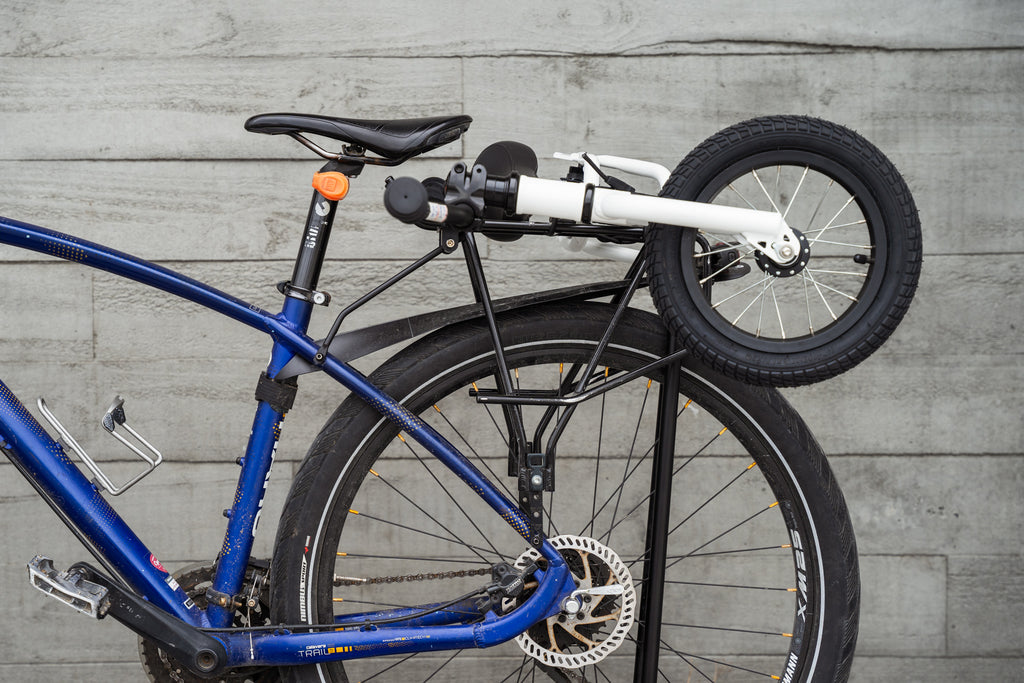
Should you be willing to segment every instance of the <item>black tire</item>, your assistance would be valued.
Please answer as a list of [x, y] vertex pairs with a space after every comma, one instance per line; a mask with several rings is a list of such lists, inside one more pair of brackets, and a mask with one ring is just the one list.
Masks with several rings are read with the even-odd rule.
[[[701, 364], [685, 362], [680, 373], [680, 398], [670, 527], [668, 561], [659, 680], [698, 680], [728, 669], [729, 680], [763, 680], [766, 673], [790, 681], [846, 681], [856, 638], [859, 589], [855, 543], [844, 501], [821, 450], [800, 418], [775, 390], [748, 386], [711, 373]], [[272, 562], [271, 601], [274, 623], [330, 623], [336, 611], [364, 612], [376, 605], [426, 604], [461, 595], [490, 581], [487, 575], [334, 587], [335, 577], [403, 577], [477, 568], [486, 573], [499, 556], [509, 562], [527, 549], [523, 539], [447, 471], [360, 400], [349, 397], [328, 421], [300, 468], [285, 505]], [[650, 485], [651, 421], [663, 372], [657, 371], [580, 405], [557, 447], [556, 490], [547, 500], [548, 535], [575, 534], [597, 538], [616, 550], [637, 582], [642, 575], [646, 514]], [[394, 356], [371, 376], [374, 383], [436, 428], [499, 485], [514, 487], [507, 475], [508, 450], [502, 412], [479, 405], [468, 394], [469, 385], [494, 386], [494, 355], [485, 325], [471, 321], [434, 334]], [[501, 316], [500, 327], [509, 362], [523, 388], [540, 388], [541, 374], [557, 385], [589, 358], [609, 322], [612, 307], [602, 304], [544, 306]], [[390, 658], [281, 669], [289, 681], [423, 680], [474, 681], [547, 680], [581, 680], [538, 665], [514, 641], [486, 650], [422, 654], [407, 661]], [[667, 352], [667, 332], [657, 315], [628, 311], [603, 358], [598, 379], [641, 366]], [[603, 661], [575, 671], [587, 680], [633, 680], [636, 623], [626, 641]], [[540, 410], [525, 410], [529, 435]]]
[[790, 226], [803, 234], [806, 250], [794, 267], [780, 269], [753, 249], [730, 237], [660, 225], [650, 226], [645, 237], [652, 251], [651, 290], [657, 308], [683, 345], [720, 372], [750, 383], [778, 386], [796, 386], [828, 379], [855, 366], [880, 347], [904, 317], [917, 286], [922, 257], [920, 226], [914, 199], [898, 171], [876, 147], [852, 130], [823, 120], [794, 116], [756, 118], [725, 129], [702, 143], [681, 161], [663, 188], [661, 196], [782, 212]]

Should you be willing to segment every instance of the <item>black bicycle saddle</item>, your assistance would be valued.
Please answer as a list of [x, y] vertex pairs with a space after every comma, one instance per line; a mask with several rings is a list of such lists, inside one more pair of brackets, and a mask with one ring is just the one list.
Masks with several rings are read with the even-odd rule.
[[467, 115], [385, 120], [366, 120], [291, 113], [272, 113], [253, 116], [245, 122], [245, 129], [251, 132], [275, 135], [280, 134], [310, 134], [323, 136], [362, 147], [389, 160], [402, 160], [430, 150], [456, 140], [469, 128], [472, 118]]

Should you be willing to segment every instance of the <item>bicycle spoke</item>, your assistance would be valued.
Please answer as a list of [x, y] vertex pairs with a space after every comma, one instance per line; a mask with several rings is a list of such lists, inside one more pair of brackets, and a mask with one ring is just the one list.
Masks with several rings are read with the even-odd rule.
[[[697, 451], [672, 472], [672, 479], [721, 436], [726, 433], [727, 429], [723, 428]], [[606, 532], [606, 536], [624, 520], [628, 518], [645, 504], [647, 503], [653, 494], [649, 489], [647, 494], [638, 501], [625, 515]], [[652, 453], [655, 446], [653, 443], [647, 450], [641, 458], [612, 495], [613, 498], [618, 490], [619, 491], [647, 457]], [[688, 401], [679, 412], [677, 419], [683, 412], [690, 405], [692, 401]], [[641, 557], [628, 564], [630, 566], [643, 557]], [[611, 497], [606, 501], [602, 508], [610, 502]]]
[[[725, 298], [720, 300], [712, 305], [712, 309], [716, 309], [731, 300], [758, 286], [762, 286], [765, 280], [763, 278], [761, 281], [757, 281], [741, 290], [738, 291]], [[736, 318], [742, 317], [742, 313]]]
[[774, 291], [775, 278], [767, 277], [765, 287], [760, 296], [760, 302], [757, 322], [757, 326], [755, 332], [755, 337], [760, 337], [763, 327], [764, 310], [767, 299], [766, 295], [768, 291]]
[[[670, 536], [681, 528], [701, 511], [736, 483], [745, 474], [757, 465], [753, 463], [733, 478], [718, 490], [688, 515], [669, 530], [667, 535]], [[682, 466], [673, 473], [673, 477], [687, 464], [697, 456], [694, 455]], [[629, 564], [630, 566], [641, 559], [645, 559], [645, 555], [642, 555]], [[725, 428], [714, 438], [716, 439], [726, 432]]]
[[[501, 486], [504, 491], [509, 498], [514, 500], [516, 496], [511, 491], [505, 483], [503, 478], [499, 477], [480, 454], [436, 404], [432, 407], [441, 417], [448, 426], [457, 436], [475, 458], [477, 459], [487, 472], [491, 481]], [[503, 439], [505, 444], [508, 444], [507, 439]]]
[[790, 588], [734, 584], [727, 584], [691, 581], [675, 580], [666, 580], [666, 584], [694, 586], [709, 588], [736, 589], [765, 591], [786, 592], [795, 592], [796, 588]]
[[667, 645], [662, 638], [661, 643], [661, 648], [675, 655], [687, 664], [690, 668], [704, 679], [710, 683], [714, 683], [713, 679], [712, 679], [687, 658], [693, 655], [686, 655], [678, 650]]
[[[484, 408], [499, 435], [506, 447], [509, 447], [509, 441], [505, 434], [505, 432], [499, 424], [494, 416], [490, 406], [485, 405]], [[479, 391], [479, 388], [475, 382], [470, 384], [474, 391]]]
[[716, 541], [746, 524], [752, 520], [776, 506], [777, 502], [771, 505], [762, 509], [730, 528], [726, 530], [699, 546], [689, 553], [678, 558], [672, 563], [675, 564], [694, 555], [699, 551], [702, 550]]
[[[862, 218], [862, 219], [838, 225], [832, 225], [830, 224], [825, 227], [805, 231], [804, 235], [814, 235], [819, 236], [823, 232], [830, 229], [838, 229], [860, 225], [867, 225], [867, 219]], [[824, 241], [819, 240], [815, 240], [816, 243], [824, 243]]]
[[866, 278], [867, 274], [863, 272], [836, 271], [830, 270], [808, 268], [807, 270], [813, 273], [820, 274], [831, 274], [836, 275], [857, 277]]
[[813, 276], [805, 271], [800, 274], [801, 279], [805, 281], [805, 288], [808, 280], [812, 283], [817, 293], [833, 321], [838, 319], [835, 313], [832, 309], [818, 284], [814, 279]]
[[757, 207], [753, 203], [746, 199], [744, 195], [738, 191], [732, 182], [727, 187], [735, 193], [743, 202], [747, 204], [748, 207], [757, 211]]
[[[376, 471], [371, 469], [370, 474], [383, 483], [395, 493], [434, 523], [454, 538], [458, 538], [460, 536], [455, 533], [437, 518], [401, 490], [395, 486], [386, 478]], [[488, 563], [487, 558], [477, 552], [474, 552], [483, 562]], [[462, 541], [463, 546], [471, 549], [473, 546]], [[494, 549], [492, 550], [500, 557], [501, 553]], [[405, 442], [403, 438], [399, 435], [399, 439]]]
[[462, 546], [475, 552], [490, 552], [489, 549], [471, 545], [457, 538], [449, 537], [429, 532], [422, 529], [390, 520], [374, 516], [370, 514], [350, 509], [348, 513], [386, 525], [410, 531], [415, 534], [421, 535]]
[[416, 657], [419, 653], [414, 653], [407, 656], [395, 663], [368, 677], [361, 678], [363, 683], [364, 683], [373, 679], [381, 675], [407, 661]]
[[461, 513], [470, 524], [480, 535], [491, 548], [495, 554], [501, 557], [502, 553], [496, 548], [486, 534], [481, 530], [476, 522], [473, 518], [455, 498], [446, 486], [439, 480], [434, 472], [426, 463], [407, 440], [399, 434], [399, 438], [436, 483], [439, 487]]
[[830, 178], [822, 195], [812, 215], [806, 224], [805, 232], [810, 231], [823, 204], [831, 189], [836, 182]]
[[781, 213], [771, 195], [765, 187], [755, 169], [750, 172], [765, 196], [768, 200], [773, 210], [777, 213]]
[[[771, 674], [743, 667], [720, 660], [682, 652], [670, 647], [662, 640], [662, 645], [671, 652], [683, 658], [689, 657], [710, 663], [742, 671], [764, 677], [774, 679], [779, 678]], [[692, 663], [688, 662], [692, 667]]]
[[687, 628], [692, 629], [718, 631], [749, 634], [775, 636], [787, 638], [792, 638], [792, 634], [784, 632], [724, 627], [666, 622], [662, 622], [663, 627]]
[[780, 191], [781, 182], [782, 176], [782, 165], [780, 164], [776, 166], [775, 184], [773, 196], [781, 198]]
[[872, 250], [873, 246], [869, 244], [866, 245], [826, 240], [819, 239], [815, 242], [818, 244], [826, 244], [836, 246], [847, 247], [860, 250]]
[[524, 653], [519, 667], [514, 669], [497, 683], [507, 683], [515, 676], [515, 683], [520, 683], [523, 681], [522, 674], [531, 658], [526, 654]]
[[[763, 304], [763, 297], [771, 284], [772, 278], [770, 275], [765, 274], [763, 278], [759, 283], [762, 287], [762, 289], [755, 298], [751, 300], [748, 304], [732, 322], [731, 324], [736, 325], [739, 321], [753, 305], [759, 301]], [[758, 328], [760, 328], [760, 318], [759, 320]]]
[[773, 302], [777, 315], [780, 330], [780, 334], [782, 339], [786, 339], [785, 329], [784, 329], [781, 310], [780, 309], [774, 286], [771, 289]]
[[[644, 411], [650, 394], [650, 390], [653, 380], [649, 380], [646, 386], [643, 399], [640, 406], [633, 436], [624, 466], [623, 477], [623, 483], [628, 477], [629, 467], [634, 454]], [[624, 490], [624, 486], [619, 486], [615, 504], [612, 513], [611, 525], [605, 534], [601, 537], [603, 542], [607, 543], [611, 543], [611, 533], [617, 524], [616, 519]], [[683, 410], [687, 407], [684, 405]]]
[[464, 651], [461, 650], [456, 650], [452, 655], [439, 666], [435, 670], [431, 675], [424, 679], [424, 683], [428, 681], [433, 678], [445, 667], [460, 654]]
[[808, 334], [814, 335], [814, 328], [810, 300], [810, 294], [808, 289], [806, 276], [801, 278], [803, 296], [807, 318]]
[[843, 205], [836, 213], [830, 221], [822, 228], [816, 230], [817, 235], [814, 239], [810, 240], [810, 244], [814, 245], [821, 234], [830, 229], [833, 229], [838, 226], [833, 226], [834, 222], [845, 209], [855, 200], [855, 196], [851, 195], [847, 201]]
[[682, 560], [697, 557], [706, 557], [728, 555], [778, 550], [791, 548], [791, 544], [782, 544], [780, 545], [764, 546], [717, 551], [700, 553], [692, 552], [685, 555], [668, 557], [668, 559]]
[[[607, 394], [602, 394], [598, 422], [597, 448], [595, 456], [594, 475], [594, 481], [591, 511], [591, 518], [589, 527], [590, 531], [589, 535], [594, 536], [594, 523], [596, 516], [596, 510], [598, 491], [598, 484], [600, 479], [601, 451], [604, 423], [606, 402]], [[608, 368], [605, 368], [605, 378], [607, 381]]]
[[853, 296], [819, 281], [813, 277], [813, 272], [808, 274], [808, 278], [809, 276], [815, 284], [850, 300], [854, 302], [859, 300]]
[[801, 189], [810, 169], [810, 166], [805, 166], [802, 174], [795, 190], [790, 198], [788, 206], [782, 216], [783, 220], [785, 220], [790, 210], [796, 202], [796, 199]]

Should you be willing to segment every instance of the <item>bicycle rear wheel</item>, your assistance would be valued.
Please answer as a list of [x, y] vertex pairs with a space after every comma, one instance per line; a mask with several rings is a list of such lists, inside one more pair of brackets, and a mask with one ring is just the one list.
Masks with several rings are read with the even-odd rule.
[[[845, 681], [856, 636], [858, 592], [856, 549], [844, 501], [822, 453], [802, 421], [775, 391], [745, 386], [686, 362], [681, 370], [669, 526], [661, 630], [658, 681], [728, 680]], [[514, 563], [529, 550], [522, 538], [441, 465], [361, 400], [350, 398], [331, 417], [304, 461], [287, 500], [274, 553], [271, 601], [275, 623], [329, 623], [346, 614], [442, 602], [489, 583], [492, 564]], [[597, 585], [617, 583], [611, 551], [627, 569], [642, 598], [649, 507], [658, 394], [665, 374], [656, 371], [579, 406], [557, 448], [554, 491], [546, 500], [547, 530], [579, 578]], [[515, 640], [487, 650], [443, 652], [281, 669], [287, 681], [414, 681], [633, 680], [641, 632], [637, 623], [624, 635], [611, 632], [622, 602], [598, 596], [585, 624], [548, 619]], [[372, 375], [373, 381], [434, 427], [515, 500], [515, 479], [508, 477], [508, 435], [502, 410], [477, 404], [468, 389], [494, 387], [495, 361], [486, 326], [472, 321], [434, 334], [401, 352]], [[608, 324], [612, 308], [601, 304], [539, 307], [502, 316], [500, 326], [515, 384], [525, 389], [558, 388], [587, 363]], [[658, 317], [632, 310], [623, 318], [593, 381], [640, 367], [667, 352], [667, 334]], [[524, 409], [528, 437], [543, 420], [544, 409]], [[545, 652], [561, 655], [544, 665], [535, 655]]]

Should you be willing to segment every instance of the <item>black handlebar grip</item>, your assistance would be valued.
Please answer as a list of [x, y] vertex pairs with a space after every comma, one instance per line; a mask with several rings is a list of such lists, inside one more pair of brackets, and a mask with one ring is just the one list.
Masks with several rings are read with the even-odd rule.
[[388, 212], [397, 219], [405, 223], [415, 223], [426, 218], [429, 212], [429, 199], [427, 190], [421, 182], [411, 177], [401, 177], [391, 181], [387, 186], [384, 195], [384, 205]]

